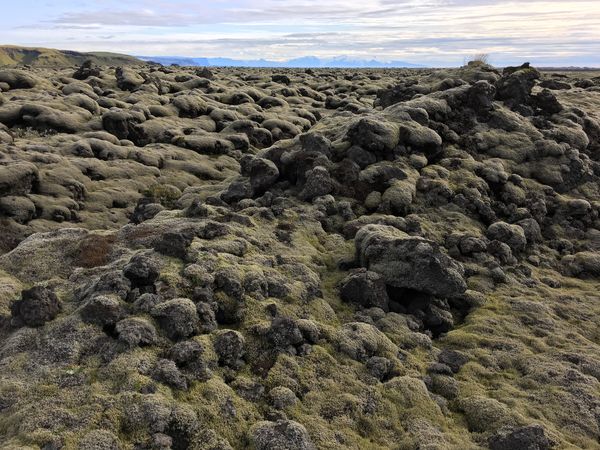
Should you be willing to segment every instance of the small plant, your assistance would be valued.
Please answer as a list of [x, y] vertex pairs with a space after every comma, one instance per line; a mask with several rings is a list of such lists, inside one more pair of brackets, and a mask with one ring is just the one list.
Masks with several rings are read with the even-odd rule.
[[56, 130], [46, 129], [39, 129], [32, 127], [15, 127], [10, 130], [15, 138], [24, 139], [31, 139], [48, 137], [57, 134]]
[[78, 267], [91, 268], [105, 265], [110, 261], [110, 257], [116, 238], [112, 235], [101, 235], [91, 234], [83, 239], [79, 247], [78, 252], [75, 258], [75, 262]]
[[466, 61], [465, 65], [490, 65], [490, 55], [486, 53], [477, 53], [479, 54], [475, 54], [469, 59], [471, 60]]

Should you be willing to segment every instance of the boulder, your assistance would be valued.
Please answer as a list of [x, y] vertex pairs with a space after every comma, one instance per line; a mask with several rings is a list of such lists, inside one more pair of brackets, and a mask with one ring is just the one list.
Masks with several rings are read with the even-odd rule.
[[115, 74], [117, 82], [117, 86], [122, 90], [132, 91], [139, 87], [143, 84], [145, 80], [137, 73], [131, 69], [119, 67], [115, 69]]
[[0, 82], [5, 83], [9, 85], [10, 89], [30, 89], [36, 87], [37, 81], [32, 76], [23, 71], [14, 69], [7, 69], [3, 70], [0, 70]]
[[92, 114], [88, 111], [82, 108], [70, 106], [68, 111], [63, 110], [64, 106], [60, 105], [45, 105], [34, 103], [28, 103], [21, 106], [20, 115], [23, 123], [26, 125], [43, 132], [50, 130], [67, 133], [76, 133], [88, 130], [87, 122], [92, 118]]
[[130, 111], [115, 109], [106, 112], [102, 117], [103, 129], [120, 139], [128, 139], [133, 132], [135, 125], [143, 122], [146, 118], [140, 112]]
[[159, 267], [156, 260], [146, 255], [140, 254], [142, 255], [135, 255], [123, 269], [124, 275], [131, 281], [132, 287], [143, 287], [152, 285], [157, 279], [159, 275]]
[[188, 386], [188, 383], [185, 377], [180, 371], [173, 360], [163, 359], [158, 359], [151, 374], [152, 378], [173, 388], [181, 390], [187, 390]]
[[195, 73], [198, 77], [204, 78], [210, 80], [214, 79], [214, 75], [212, 71], [208, 68], [204, 67], [196, 70]]
[[399, 134], [397, 126], [388, 122], [365, 117], [360, 119], [350, 126], [347, 133], [347, 136], [351, 143], [360, 146], [366, 150], [378, 153], [386, 153], [395, 148], [399, 140]]
[[92, 60], [87, 60], [73, 73], [73, 78], [79, 80], [85, 80], [90, 77], [101, 77], [101, 72], [100, 68], [95, 65]]
[[190, 149], [198, 153], [208, 155], [220, 155], [227, 154], [233, 150], [234, 150], [234, 145], [228, 140], [208, 135], [193, 135], [191, 136], [180, 137], [175, 139], [174, 144], [182, 147]]
[[386, 284], [398, 288], [406, 288], [441, 297], [451, 297], [463, 293], [466, 289], [466, 284], [463, 277], [464, 271], [462, 265], [442, 252], [437, 244], [421, 237], [411, 236], [391, 226], [370, 224], [360, 229], [355, 238], [356, 253], [359, 264], [371, 271], [379, 273], [383, 278]]
[[365, 308], [377, 307], [387, 311], [389, 307], [389, 298], [386, 289], [386, 285], [382, 276], [375, 272], [364, 269], [359, 269], [346, 277], [342, 282], [340, 288], [340, 296], [343, 301], [361, 306]]
[[579, 252], [574, 255], [568, 255], [563, 258], [561, 262], [564, 272], [568, 275], [580, 278], [595, 278], [600, 277], [600, 252], [585, 251], [583, 252]]
[[496, 82], [496, 98], [505, 102], [510, 107], [528, 103], [531, 92], [536, 82], [540, 77], [540, 73], [534, 68], [529, 65], [528, 62], [519, 67], [508, 67], [504, 69], [502, 77]]
[[204, 100], [200, 96], [196, 95], [179, 95], [172, 100], [172, 103], [179, 112], [179, 117], [190, 118], [194, 118], [198, 117], [207, 113], [208, 106]]
[[125, 316], [125, 312], [120, 303], [119, 299], [114, 296], [104, 295], [96, 295], [87, 301], [81, 310], [81, 316], [84, 321], [102, 326], [112, 326], [114, 325]]
[[515, 449], [524, 450], [549, 450], [555, 446], [555, 443], [545, 435], [545, 431], [543, 427], [539, 425], [530, 425], [516, 428], [506, 428], [502, 429], [491, 437], [488, 442], [490, 450], [511, 450]]
[[304, 342], [304, 338], [296, 320], [290, 317], [276, 317], [272, 322], [267, 334], [267, 338], [275, 348], [284, 350], [290, 347], [298, 346]]
[[435, 155], [440, 151], [442, 143], [442, 139], [437, 132], [414, 121], [407, 121], [399, 124], [399, 142], [403, 145], [409, 147], [412, 152], [420, 152], [429, 158]]
[[33, 288], [25, 290], [21, 293], [21, 299], [11, 305], [11, 316], [18, 322], [20, 322], [27, 326], [36, 327], [44, 325], [45, 323], [54, 319], [62, 309], [61, 302], [55, 294], [53, 290], [40, 286], [34, 286]]
[[318, 166], [307, 172], [306, 177], [306, 182], [302, 190], [299, 194], [299, 197], [304, 200], [310, 201], [317, 197], [329, 194], [334, 190], [334, 184], [326, 168], [321, 166]]
[[294, 392], [290, 389], [286, 387], [282, 386], [277, 386], [269, 391], [268, 396], [269, 403], [276, 409], [284, 409], [293, 406], [298, 400]]
[[185, 366], [196, 361], [198, 361], [204, 352], [204, 349], [201, 344], [193, 340], [188, 340], [179, 342], [172, 346], [169, 351], [168, 354], [169, 359], [173, 360], [178, 366]]
[[162, 329], [169, 338], [176, 340], [190, 337], [198, 333], [200, 329], [200, 323], [195, 304], [191, 300], [183, 298], [176, 298], [159, 304], [152, 308], [151, 313], [152, 317], [157, 319]]
[[26, 223], [35, 217], [36, 213], [36, 206], [29, 198], [18, 196], [7, 196], [5, 197], [0, 197], [0, 215], [5, 215], [22, 224]]
[[213, 344], [215, 352], [218, 356], [219, 364], [225, 366], [232, 368], [239, 368], [243, 363], [242, 359], [245, 353], [245, 340], [242, 334], [233, 330], [224, 330], [217, 335]]
[[489, 226], [486, 232], [486, 236], [491, 240], [496, 240], [507, 244], [511, 249], [513, 253], [517, 253], [523, 251], [527, 244], [527, 240], [524, 229], [518, 225], [510, 224], [500, 221], [494, 223]]
[[316, 448], [312, 442], [306, 429], [303, 425], [291, 420], [280, 420], [276, 422], [261, 422], [256, 425], [251, 433], [251, 442], [256, 450], [315, 450]]
[[279, 176], [279, 171], [276, 165], [270, 160], [262, 158], [255, 158], [250, 162], [249, 171], [250, 184], [253, 190], [254, 195], [259, 195], [263, 193], [277, 181]]
[[119, 339], [130, 347], [139, 346], [152, 345], [155, 343], [157, 336], [155, 328], [151, 323], [144, 319], [135, 317], [131, 317], [122, 320], [117, 323], [115, 329]]

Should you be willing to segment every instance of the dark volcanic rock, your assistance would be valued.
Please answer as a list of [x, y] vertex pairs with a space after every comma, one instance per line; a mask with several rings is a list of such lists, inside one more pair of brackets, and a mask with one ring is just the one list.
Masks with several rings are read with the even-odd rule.
[[355, 239], [357, 259], [361, 266], [382, 276], [386, 284], [400, 288], [406, 288], [442, 297], [451, 297], [463, 293], [466, 289], [466, 284], [463, 277], [464, 270], [461, 264], [444, 254], [436, 244], [423, 238], [410, 236], [403, 232], [391, 227], [383, 225], [365, 225], [357, 234]]
[[214, 349], [218, 356], [220, 364], [233, 368], [239, 368], [243, 363], [242, 359], [245, 353], [245, 339], [240, 333], [233, 330], [224, 330], [218, 334], [214, 342]]
[[398, 129], [392, 124], [369, 118], [362, 118], [352, 125], [348, 131], [348, 137], [352, 143], [357, 145], [369, 151], [381, 153], [385, 153], [390, 151], [397, 145], [399, 138]]
[[62, 308], [61, 303], [57, 296], [51, 289], [40, 286], [34, 286], [32, 289], [24, 290], [21, 294], [21, 299], [15, 302], [11, 306], [11, 313], [13, 318], [16, 322], [20, 322], [27, 326], [34, 327], [42, 326], [47, 322], [52, 320], [58, 315]]
[[87, 60], [78, 68], [73, 75], [73, 78], [80, 80], [84, 80], [90, 77], [101, 77], [101, 69], [94, 64], [92, 60]]
[[505, 101], [506, 104], [512, 107], [528, 103], [531, 92], [536, 82], [540, 77], [540, 73], [534, 68], [529, 65], [528, 62], [519, 67], [508, 67], [504, 69], [502, 77], [496, 84], [497, 93], [496, 95], [497, 99]]
[[549, 450], [555, 447], [555, 443], [546, 437], [543, 427], [536, 425], [529, 426], [512, 429], [501, 430], [500, 432], [489, 439], [489, 446], [491, 450], [508, 450], [517, 449], [528, 450]]
[[133, 287], [148, 286], [153, 284], [159, 276], [159, 267], [157, 261], [148, 256], [144, 255], [135, 255], [124, 268], [124, 274], [131, 282]]
[[389, 300], [384, 279], [380, 274], [362, 269], [350, 275], [343, 280], [340, 289], [340, 296], [343, 301], [356, 304], [366, 308], [378, 307], [387, 312]]
[[157, 319], [162, 329], [168, 337], [175, 340], [190, 337], [200, 332], [200, 322], [195, 305], [191, 300], [183, 298], [176, 298], [157, 305], [151, 310], [151, 315]]

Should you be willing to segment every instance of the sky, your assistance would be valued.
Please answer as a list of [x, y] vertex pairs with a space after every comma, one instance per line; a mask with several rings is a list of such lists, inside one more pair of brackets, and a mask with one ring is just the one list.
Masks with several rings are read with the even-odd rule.
[[431, 66], [459, 66], [477, 54], [488, 54], [492, 63], [499, 66], [529, 61], [535, 65], [576, 66], [600, 66], [600, 0], [519, 0], [230, 0], [197, 1], [180, 0], [0, 0], [2, 12], [0, 19], [0, 43], [84, 51], [111, 51], [141, 56], [229, 57], [239, 59], [256, 59], [283, 60], [306, 56], [326, 58], [344, 56], [356, 59], [396, 60]]

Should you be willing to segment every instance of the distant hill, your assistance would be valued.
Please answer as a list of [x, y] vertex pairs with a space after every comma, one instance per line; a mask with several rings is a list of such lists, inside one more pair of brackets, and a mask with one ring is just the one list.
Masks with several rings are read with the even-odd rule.
[[272, 61], [263, 59], [253, 60], [241, 60], [226, 58], [212, 58], [200, 57], [196, 58], [188, 57], [166, 56], [139, 56], [138, 58], [145, 61], [151, 61], [165, 65], [176, 64], [182, 66], [249, 67], [312, 68], [419, 68], [424, 66], [418, 65], [402, 61], [389, 61], [385, 62], [374, 60], [350, 59], [352, 58], [342, 56], [334, 58], [321, 59], [313, 56], [309, 56], [283, 61]]
[[143, 62], [136, 58], [131, 56], [121, 54], [104, 52], [97, 52], [85, 53], [73, 51], [42, 48], [32, 48], [6, 45], [0, 47], [0, 66], [9, 66], [28, 65], [42, 67], [59, 67], [75, 65], [81, 65], [85, 60], [90, 60], [99, 65], [129, 65], [142, 64]]

